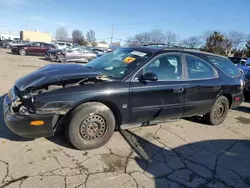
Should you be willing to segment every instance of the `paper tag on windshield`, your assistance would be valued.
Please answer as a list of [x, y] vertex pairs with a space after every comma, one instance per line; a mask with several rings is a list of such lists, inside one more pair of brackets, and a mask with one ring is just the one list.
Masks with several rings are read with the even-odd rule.
[[146, 53], [141, 52], [137, 51], [133, 51], [129, 54], [136, 55], [142, 57], [146, 55]]
[[137, 59], [132, 57], [131, 57], [127, 57], [122, 61], [125, 63], [130, 63], [134, 61], [135, 60]]

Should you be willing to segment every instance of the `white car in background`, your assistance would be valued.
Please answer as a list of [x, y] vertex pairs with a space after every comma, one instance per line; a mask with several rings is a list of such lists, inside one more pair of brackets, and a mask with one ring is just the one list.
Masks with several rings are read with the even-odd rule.
[[64, 42], [56, 42], [52, 43], [55, 44], [58, 48], [59, 49], [64, 49], [64, 48], [73, 46], [73, 44], [72, 43]]

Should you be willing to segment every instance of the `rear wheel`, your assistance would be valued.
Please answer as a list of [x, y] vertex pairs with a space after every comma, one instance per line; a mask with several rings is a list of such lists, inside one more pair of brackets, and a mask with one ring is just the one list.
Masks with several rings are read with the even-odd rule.
[[71, 119], [69, 124], [66, 128], [66, 134], [68, 138], [72, 145], [78, 149], [83, 150], [93, 149], [101, 146], [107, 143], [111, 137], [115, 129], [115, 118], [112, 112], [108, 107], [101, 103], [95, 102], [89, 102], [81, 105], [76, 108], [72, 113]]
[[227, 98], [223, 96], [220, 96], [216, 101], [212, 107], [209, 113], [208, 113], [204, 115], [204, 119], [208, 124], [213, 125], [218, 125], [222, 123], [223, 123], [227, 116], [229, 111], [229, 102]]
[[19, 54], [23, 56], [27, 54], [26, 50], [22, 49], [20, 49], [19, 52]]

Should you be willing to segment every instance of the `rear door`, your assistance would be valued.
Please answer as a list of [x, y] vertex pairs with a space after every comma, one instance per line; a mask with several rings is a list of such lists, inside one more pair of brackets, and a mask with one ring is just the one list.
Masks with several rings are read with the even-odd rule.
[[45, 43], [41, 43], [41, 47], [39, 51], [40, 56], [41, 55], [45, 55], [45, 54], [48, 50], [52, 49], [52, 45], [50, 44]]
[[204, 60], [196, 56], [188, 54], [183, 54], [184, 63], [186, 72], [185, 73], [185, 77], [187, 85], [186, 86], [185, 105], [184, 112], [184, 116], [190, 116], [209, 112], [213, 104], [220, 92], [222, 83], [219, 77], [217, 72], [214, 67]]
[[[148, 123], [146, 122], [159, 122], [167, 120], [165, 119], [177, 118], [182, 117], [184, 108], [185, 91], [185, 87], [186, 83], [183, 80], [183, 66], [180, 54], [178, 53], [165, 53], [156, 57], [148, 63], [145, 67], [140, 70], [136, 76], [132, 79], [130, 89], [129, 101], [129, 105], [131, 121]], [[153, 81], [141, 82], [138, 78], [142, 75], [151, 72], [157, 75], [158, 79], [157, 81]]]
[[41, 51], [41, 46], [42, 46], [40, 42], [35, 42], [31, 44], [33, 45], [28, 47], [27, 46], [28, 53], [34, 55], [40, 55]]

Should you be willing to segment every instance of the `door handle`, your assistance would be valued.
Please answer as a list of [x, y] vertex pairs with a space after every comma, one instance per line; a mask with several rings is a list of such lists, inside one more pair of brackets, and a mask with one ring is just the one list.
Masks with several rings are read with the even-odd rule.
[[183, 93], [184, 92], [184, 88], [174, 88], [173, 91], [173, 93]]

